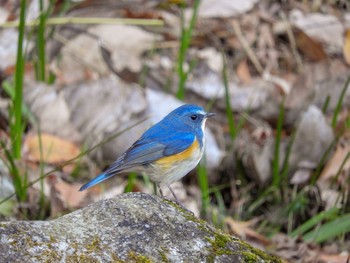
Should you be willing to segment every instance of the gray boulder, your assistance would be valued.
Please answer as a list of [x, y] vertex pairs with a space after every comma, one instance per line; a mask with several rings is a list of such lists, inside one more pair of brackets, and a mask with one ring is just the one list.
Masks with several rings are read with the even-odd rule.
[[228, 235], [209, 225], [174, 203], [156, 196], [139, 193], [131, 193], [121, 195], [115, 198], [101, 201], [79, 210], [51, 221], [32, 221], [4, 222], [0, 223], [0, 262], [145, 262], [282, 262], [278, 258], [272, 257], [236, 238]]

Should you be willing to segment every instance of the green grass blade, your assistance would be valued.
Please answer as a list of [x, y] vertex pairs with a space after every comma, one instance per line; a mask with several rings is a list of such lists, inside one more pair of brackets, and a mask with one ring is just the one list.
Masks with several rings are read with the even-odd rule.
[[[48, 172], [36, 179], [30, 182], [25, 184], [23, 188], [25, 189], [25, 190], [33, 185], [38, 182], [39, 182], [49, 175], [55, 172], [63, 170], [62, 169], [62, 168], [69, 164], [70, 164], [75, 161], [80, 159], [82, 157], [91, 152], [102, 145], [111, 141], [125, 132], [129, 130], [143, 122], [149, 118], [150, 117], [147, 117], [125, 128], [120, 131], [118, 131], [114, 134], [106, 139], [100, 142], [94, 146], [85, 151], [80, 153], [80, 154], [73, 158], [64, 162]], [[10, 199], [16, 195], [16, 193], [13, 193], [0, 201], [0, 205]], [[5, 149], [7, 149], [3, 147], [6, 145], [2, 142], [0, 142], [1, 146]]]
[[[25, 201], [27, 196], [27, 189], [25, 186], [25, 177], [23, 178], [23, 182], [19, 171], [16, 165], [14, 158], [12, 154], [6, 147], [5, 143], [2, 141], [0, 141], [0, 144], [5, 154], [6, 158], [8, 162], [7, 166], [9, 169], [11, 177], [12, 177], [13, 183], [15, 190], [15, 194], [18, 200], [23, 201]], [[0, 205], [10, 199], [11, 198], [6, 198], [0, 201]]]
[[326, 114], [326, 113], [328, 109], [329, 104], [331, 96], [329, 95], [328, 94], [322, 108], [322, 113], [325, 114]]
[[201, 212], [203, 216], [206, 216], [207, 214], [210, 202], [209, 197], [209, 189], [208, 182], [207, 171], [205, 163], [205, 156], [202, 161], [197, 167], [197, 172], [199, 185], [201, 192], [201, 197], [202, 203]]
[[181, 36], [180, 41], [179, 52], [177, 62], [177, 72], [179, 80], [178, 89], [176, 96], [179, 99], [183, 100], [185, 96], [185, 84], [187, 80], [188, 74], [189, 73], [191, 69], [189, 69], [186, 73], [184, 67], [184, 63], [186, 58], [186, 54], [189, 47], [192, 35], [192, 32], [194, 28], [197, 18], [198, 10], [200, 2], [200, 0], [195, 0], [194, 3], [193, 11], [189, 26], [188, 28], [185, 27], [184, 8], [181, 9], [181, 20], [180, 18], [181, 26]]
[[13, 157], [16, 159], [20, 159], [21, 155], [22, 134], [23, 130], [22, 111], [23, 95], [22, 90], [23, 92], [24, 65], [25, 63], [23, 51], [23, 47], [25, 28], [26, 0], [21, 0], [20, 5], [20, 15], [19, 30], [17, 48], [16, 68], [15, 75], [15, 94], [14, 105], [13, 126], [11, 126], [10, 137], [11, 135]]
[[[39, 205], [40, 211], [39, 215], [39, 219], [44, 219], [45, 213], [45, 196], [44, 181], [44, 177], [41, 181], [40, 179], [40, 190]], [[43, 152], [42, 135], [40, 127], [40, 125], [38, 125], [39, 150], [40, 158], [39, 169], [40, 167], [40, 176], [41, 178], [44, 174], [44, 164], [43, 160], [44, 160]], [[25, 182], [25, 185], [27, 185], [27, 182]]]
[[332, 122], [332, 127], [335, 128], [337, 123], [338, 116], [340, 112], [346, 92], [350, 82], [350, 77], [348, 77], [345, 83], [344, 88], [343, 88], [339, 98], [333, 115]]
[[296, 130], [293, 130], [291, 136], [290, 140], [287, 146], [286, 154], [283, 163], [282, 168], [280, 173], [281, 181], [284, 182], [287, 180], [287, 176], [289, 169], [289, 160], [293, 144], [295, 140]]
[[[22, 116], [29, 121], [34, 124], [36, 123], [35, 117], [24, 102], [22, 102]], [[2, 87], [6, 94], [14, 101], [15, 97], [15, 90], [13, 85], [6, 81], [5, 80], [2, 84]]]
[[133, 172], [129, 174], [128, 177], [128, 181], [126, 186], [124, 190], [124, 193], [131, 192], [133, 189], [134, 185], [137, 175], [137, 173]]
[[[227, 214], [226, 209], [225, 203], [221, 192], [220, 192], [217, 187], [214, 191], [215, 197], [217, 203], [218, 209], [218, 213], [216, 217], [216, 218], [213, 218], [212, 221], [216, 227], [223, 228], [224, 220], [223, 220]], [[216, 220], [214, 221], [213, 219], [214, 219]]]
[[222, 52], [223, 62], [224, 60], [223, 65], [222, 74], [225, 90], [225, 100], [226, 116], [228, 121], [230, 136], [233, 141], [236, 138], [237, 132], [236, 126], [234, 120], [233, 114], [231, 106], [229, 90], [228, 85], [227, 69], [225, 57], [223, 53]]
[[46, 54], [45, 50], [46, 42], [45, 36], [46, 28], [46, 23], [47, 15], [45, 11], [44, 10], [44, 5], [43, 0], [40, 0], [39, 3], [40, 12], [39, 19], [39, 23], [37, 31], [37, 51], [38, 55], [37, 80], [45, 82], [46, 80]]
[[186, 51], [187, 47], [186, 46], [185, 35], [186, 33], [183, 10], [181, 10], [181, 19], [180, 17], [181, 25], [181, 38], [180, 42], [178, 58], [177, 63], [177, 72], [179, 80], [178, 89], [176, 96], [179, 99], [184, 99], [185, 93], [185, 80], [186, 74], [184, 71], [184, 66]]
[[322, 242], [331, 240], [331, 239], [343, 234], [350, 232], [350, 214], [346, 214], [333, 220], [323, 225], [319, 228], [315, 230], [308, 233], [303, 237], [305, 241], [320, 243]]
[[318, 214], [307, 221], [290, 233], [290, 236], [291, 238], [295, 238], [299, 236], [300, 235], [302, 235], [318, 224], [322, 222], [323, 220], [327, 220], [337, 215], [340, 209], [335, 207], [325, 211], [323, 211]]
[[274, 158], [272, 164], [272, 174], [273, 178], [272, 185], [275, 187], [279, 187], [281, 181], [279, 164], [280, 158], [280, 148], [282, 133], [282, 129], [284, 118], [284, 97], [283, 100], [280, 106], [279, 114], [277, 124], [276, 136], [275, 141]]
[[13, 212], [13, 209], [15, 206], [16, 205], [14, 200], [9, 200], [1, 204], [0, 205], [0, 215], [6, 216], [10, 216]]
[[[278, 190], [276, 187], [272, 186], [271, 186], [267, 188], [266, 188], [256, 199], [248, 208], [248, 213], [252, 213], [265, 202], [270, 198], [270, 195], [277, 196], [277, 194], [276, 194]], [[274, 199], [276, 199], [275, 197]]]

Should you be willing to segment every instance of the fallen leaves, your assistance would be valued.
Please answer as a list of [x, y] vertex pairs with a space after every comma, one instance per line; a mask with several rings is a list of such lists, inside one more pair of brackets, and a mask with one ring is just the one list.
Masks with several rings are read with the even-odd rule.
[[316, 62], [324, 60], [328, 57], [321, 44], [316, 41], [301, 30], [300, 30], [296, 28], [293, 30], [295, 38], [296, 44], [296, 45], [305, 57], [306, 58], [312, 61]]
[[87, 195], [91, 192], [87, 190], [88, 191], [78, 192], [82, 184], [74, 184], [68, 183], [64, 181], [55, 175], [50, 175], [48, 178], [48, 182], [50, 189], [51, 217], [56, 217], [64, 212], [68, 209], [76, 209], [84, 206], [87, 200]]
[[239, 15], [247, 12], [254, 7], [254, 5], [259, 1], [255, 0], [248, 0], [244, 1], [236, 0], [203, 0], [199, 8], [199, 13], [198, 11], [199, 16], [208, 18], [219, 17], [221, 18], [226, 17], [238, 16]]
[[262, 244], [266, 246], [272, 243], [266, 238], [262, 235], [255, 231], [251, 226], [254, 225], [256, 220], [244, 221], [237, 221], [233, 219], [230, 217], [226, 217], [224, 221], [227, 225], [232, 233], [246, 240], [253, 240]]
[[44, 134], [31, 134], [26, 137], [23, 145], [25, 154], [28, 160], [35, 162], [44, 162], [50, 164], [57, 164], [76, 158], [80, 154], [80, 150], [78, 146], [73, 143], [66, 140], [53, 135], [42, 133]]
[[[198, 13], [198, 21], [193, 30], [193, 36], [184, 64], [190, 69], [186, 85], [188, 102], [213, 105], [214, 111], [221, 112], [215, 125], [216, 139], [210, 132], [206, 132], [207, 167], [214, 169], [221, 168], [221, 162], [225, 153], [219, 149], [228, 149], [227, 129], [223, 128], [225, 107], [225, 89], [222, 78], [222, 71], [224, 60], [227, 68], [229, 100], [236, 119], [243, 110], [246, 123], [234, 141], [239, 146], [227, 159], [231, 166], [222, 165], [224, 171], [234, 172], [232, 165], [237, 159], [244, 169], [250, 185], [262, 186], [267, 184], [271, 178], [271, 162], [274, 150], [274, 127], [282, 97], [287, 96], [287, 108], [284, 127], [296, 128], [295, 120], [300, 119], [300, 124], [290, 159], [290, 168], [294, 173], [293, 179], [287, 178], [300, 189], [308, 183], [325, 149], [333, 138], [326, 114], [335, 109], [344, 80], [335, 81], [338, 76], [348, 76], [349, 70], [345, 63], [350, 64], [350, 29], [346, 30], [339, 10], [332, 12], [325, 8], [309, 11], [307, 3], [280, 4], [272, 1], [202, 0]], [[63, 45], [59, 52], [50, 54], [47, 66], [56, 78], [55, 86], [25, 81], [24, 100], [40, 124], [42, 134], [31, 134], [25, 138], [23, 148], [26, 160], [35, 168], [29, 174], [31, 180], [39, 173], [37, 163], [42, 162], [46, 163], [45, 169], [69, 160], [81, 154], [77, 142], [90, 147], [146, 116], [152, 115], [153, 119], [127, 132], [94, 152], [94, 157], [106, 164], [120, 155], [144, 130], [164, 116], [167, 112], [181, 104], [173, 95], [177, 88], [176, 59], [181, 31], [179, 10], [155, 7], [150, 10], [142, 5], [140, 12], [124, 5], [110, 5], [108, 1], [102, 7], [130, 18], [149, 18], [160, 17], [165, 20], [165, 27], [156, 29], [123, 25], [104, 25], [80, 27], [70, 35], [60, 28], [55, 29], [54, 40]], [[95, 175], [94, 167], [89, 167], [88, 176], [79, 169], [79, 177], [73, 180], [72, 171], [50, 174], [45, 182], [45, 194], [51, 198], [51, 216], [56, 216], [70, 209], [81, 207], [86, 202], [116, 195], [123, 192], [125, 187], [125, 178], [113, 178], [121, 181], [78, 192], [80, 184], [74, 181], [82, 181]], [[339, 172], [338, 185], [343, 182], [350, 169], [349, 161], [344, 162], [350, 150], [349, 144], [339, 144], [320, 176], [322, 180], [331, 180]], [[0, 34], [0, 57], [4, 62], [0, 66], [4, 76], [14, 75], [16, 50], [9, 45], [17, 42], [17, 31], [4, 29]], [[256, 231], [251, 221], [240, 222], [227, 217], [224, 221], [232, 233], [268, 246], [271, 242]], [[290, 245], [285, 244], [292, 260], [304, 258], [301, 249], [308, 249], [308, 244], [293, 240]], [[323, 203], [334, 205], [340, 189], [330, 189], [327, 181], [320, 190]], [[323, 261], [337, 262], [338, 250], [328, 254], [317, 251], [312, 255]], [[244, 199], [254, 198], [254, 194], [237, 188], [231, 191], [232, 196], [242, 194]], [[281, 161], [283, 156], [289, 133], [285, 133], [281, 145]], [[185, 201], [189, 199], [186, 195], [184, 203], [194, 212], [200, 206], [193, 200], [191, 206]], [[321, 110], [326, 98], [330, 99], [325, 115]], [[212, 173], [213, 181], [219, 181], [221, 173]], [[238, 201], [227, 199], [227, 206], [234, 206]], [[187, 7], [184, 13], [186, 21], [192, 9]], [[83, 1], [86, 8], [92, 8], [92, 1]], [[83, 165], [90, 166], [94, 163], [83, 160]], [[50, 50], [53, 41], [49, 38], [47, 43]], [[348, 93], [343, 105], [349, 105]], [[98, 0], [92, 9], [102, 5]], [[215, 139], [221, 140], [219, 148]], [[186, 193], [191, 186], [181, 190]], [[26, 73], [34, 70], [26, 67]], [[278, 31], [279, 24], [283, 30]]]
[[250, 84], [252, 80], [251, 74], [247, 63], [247, 60], [242, 60], [238, 65], [236, 71], [236, 73], [239, 79], [245, 84]]
[[321, 43], [328, 54], [332, 54], [341, 53], [343, 45], [344, 25], [340, 22], [339, 18], [335, 16], [330, 14], [312, 13], [304, 15], [300, 10], [296, 11], [296, 10], [290, 14], [291, 19], [294, 25], [315, 41]]
[[350, 151], [350, 143], [348, 142], [342, 142], [337, 145], [335, 152], [328, 162], [327, 163], [320, 176], [320, 179], [324, 180], [328, 180], [333, 178], [336, 176], [341, 176], [338, 180], [344, 181], [345, 178], [341, 178], [345, 175], [350, 171], [350, 157], [349, 159]]

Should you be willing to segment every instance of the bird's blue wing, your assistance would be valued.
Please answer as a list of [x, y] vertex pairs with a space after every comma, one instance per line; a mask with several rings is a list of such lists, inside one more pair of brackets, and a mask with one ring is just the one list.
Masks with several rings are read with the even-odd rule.
[[179, 132], [181, 133], [173, 133], [166, 136], [162, 135], [157, 138], [141, 138], [133, 145], [128, 149], [122, 158], [122, 163], [117, 164], [118, 168], [127, 169], [130, 167], [147, 164], [154, 161], [166, 156], [170, 156], [181, 152], [185, 150], [192, 145], [195, 139], [195, 135], [191, 133]]
[[193, 133], [182, 131], [170, 132], [167, 129], [166, 131], [159, 126], [152, 130], [153, 126], [121, 156], [105, 171], [81, 187], [80, 192], [95, 185], [103, 181], [124, 170], [128, 170], [140, 166], [149, 164], [163, 157], [170, 156], [182, 152], [191, 146], [195, 140], [195, 136]]

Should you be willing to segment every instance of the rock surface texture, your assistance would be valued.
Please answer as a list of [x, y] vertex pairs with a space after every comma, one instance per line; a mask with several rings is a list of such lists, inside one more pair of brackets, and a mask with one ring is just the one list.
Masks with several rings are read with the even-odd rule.
[[156, 196], [138, 193], [131, 193], [121, 195], [113, 199], [104, 200], [72, 213], [51, 221], [32, 221], [4, 222], [0, 223], [0, 262], [139, 262], [281, 262], [278, 258], [272, 257], [252, 247], [236, 238], [223, 233], [194, 216], [174, 203]]

